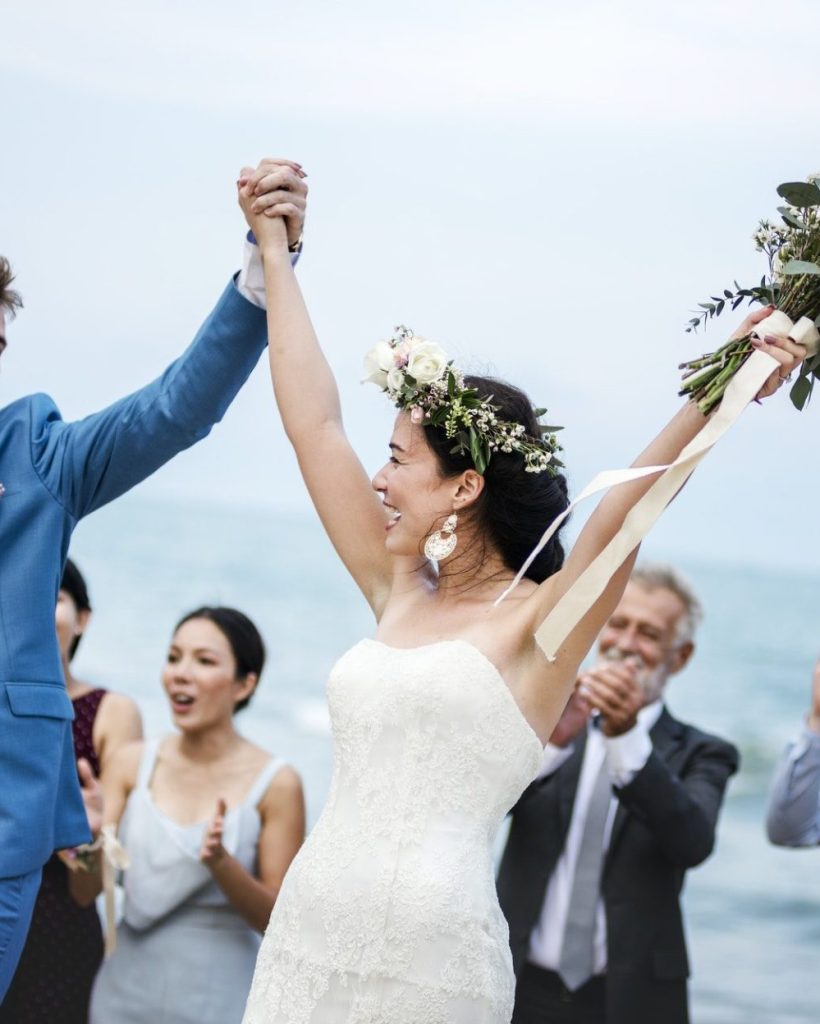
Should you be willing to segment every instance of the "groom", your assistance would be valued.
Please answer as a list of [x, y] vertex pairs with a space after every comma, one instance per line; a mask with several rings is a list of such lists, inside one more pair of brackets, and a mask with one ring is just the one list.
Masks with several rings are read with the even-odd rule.
[[[236, 283], [232, 280], [188, 349], [156, 380], [104, 410], [77, 422], [65, 423], [51, 397], [38, 393], [0, 408], [0, 1003], [9, 987], [27, 931], [43, 865], [55, 850], [86, 843], [90, 837], [75, 764], [71, 725], [73, 710], [65, 690], [54, 626], [54, 605], [71, 534], [80, 519], [133, 487], [182, 450], [206, 436], [223, 415], [255, 365], [266, 344], [265, 314], [252, 283], [258, 256], [246, 254], [245, 266]], [[272, 160], [264, 191], [287, 205], [285, 212], [292, 252], [299, 248], [307, 191], [299, 164]], [[7, 347], [6, 324], [22, 305], [8, 261], [0, 256], [0, 359]]]

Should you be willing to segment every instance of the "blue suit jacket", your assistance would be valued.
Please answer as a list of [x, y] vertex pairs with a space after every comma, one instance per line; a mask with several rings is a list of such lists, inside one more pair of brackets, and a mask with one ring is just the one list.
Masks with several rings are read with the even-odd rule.
[[0, 498], [0, 878], [22, 874], [41, 866], [55, 850], [90, 840], [78, 785], [71, 731], [72, 707], [65, 690], [54, 624], [55, 601], [72, 532], [79, 519], [125, 492], [179, 452], [208, 434], [251, 372], [265, 346], [265, 313], [242, 297], [232, 282], [186, 352], [152, 383], [101, 412], [77, 422], [64, 423], [54, 402], [44, 394], [25, 397], [0, 410], [0, 480], [6, 489]]

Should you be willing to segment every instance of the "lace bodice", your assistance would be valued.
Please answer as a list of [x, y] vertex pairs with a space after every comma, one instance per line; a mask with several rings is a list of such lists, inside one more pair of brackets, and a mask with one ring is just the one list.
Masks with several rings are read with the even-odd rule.
[[457, 639], [401, 650], [374, 640], [364, 640], [345, 654], [330, 673], [328, 695], [335, 745], [334, 773], [327, 805], [287, 876], [265, 936], [244, 1024], [507, 1024], [512, 1009], [513, 983], [506, 924], [496, 901], [491, 846], [498, 825], [538, 770], [543, 749], [494, 665], [473, 645]]

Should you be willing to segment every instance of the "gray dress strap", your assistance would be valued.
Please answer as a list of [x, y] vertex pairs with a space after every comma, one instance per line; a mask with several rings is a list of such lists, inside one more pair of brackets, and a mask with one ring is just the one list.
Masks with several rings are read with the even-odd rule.
[[242, 804], [254, 807], [259, 803], [271, 782], [273, 778], [281, 768], [285, 767], [285, 762], [281, 759], [276, 757], [272, 757], [265, 766], [252, 784]]

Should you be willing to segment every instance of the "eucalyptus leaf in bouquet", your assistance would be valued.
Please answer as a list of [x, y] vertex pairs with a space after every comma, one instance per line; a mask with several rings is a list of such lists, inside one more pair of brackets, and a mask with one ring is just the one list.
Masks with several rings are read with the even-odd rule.
[[[781, 223], [761, 220], [753, 237], [756, 249], [767, 257], [768, 271], [755, 286], [743, 287], [735, 279], [733, 286], [701, 303], [687, 326], [687, 332], [693, 332], [722, 313], [727, 306], [734, 310], [745, 301], [751, 304], [772, 305], [801, 328], [790, 336], [807, 345], [808, 355], [790, 392], [792, 403], [801, 410], [809, 400], [816, 380], [820, 375], [820, 354], [817, 343], [820, 312], [820, 174], [801, 182], [789, 182], [779, 185], [776, 192], [787, 204], [778, 207]], [[720, 403], [728, 383], [754, 350], [750, 343], [751, 334], [728, 342], [715, 351], [681, 364], [684, 382], [679, 393], [696, 402], [703, 413], [708, 414]]]

